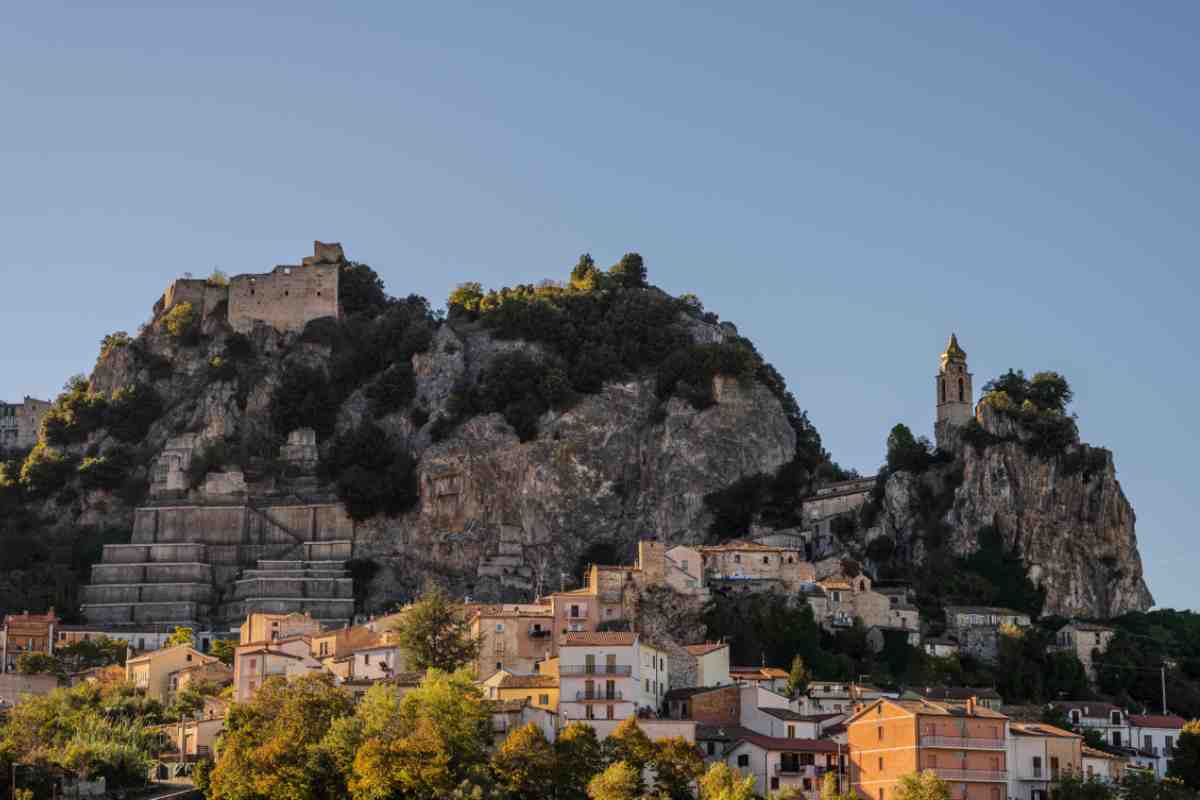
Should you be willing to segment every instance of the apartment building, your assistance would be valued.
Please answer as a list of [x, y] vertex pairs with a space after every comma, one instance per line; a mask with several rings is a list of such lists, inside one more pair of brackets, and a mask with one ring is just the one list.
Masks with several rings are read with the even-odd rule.
[[1068, 774], [1083, 775], [1083, 736], [1044, 723], [1022, 723], [1010, 721], [1007, 753], [1009, 770], [1008, 797], [1012, 800], [1049, 800], [1051, 784]]
[[847, 738], [850, 749], [851, 783], [860, 796], [869, 800], [887, 800], [895, 796], [899, 777], [918, 771], [932, 770], [949, 783], [953, 800], [1005, 800], [1008, 790], [1007, 742], [1008, 718], [969, 700], [964, 704], [945, 704], [922, 700], [881, 699], [868, 704], [847, 720]]
[[1122, 707], [1099, 701], [1061, 701], [1052, 703], [1052, 707], [1062, 712], [1072, 726], [1097, 730], [1107, 745], [1117, 748], [1132, 747], [1131, 731], [1128, 717]]
[[566, 635], [560, 645], [557, 668], [560, 688], [559, 712], [565, 724], [575, 720], [620, 720], [636, 715], [641, 708], [654, 712], [662, 705], [669, 690], [667, 656], [665, 652], [641, 640], [639, 634], [627, 632], [573, 632]]
[[534, 672], [536, 664], [553, 654], [554, 609], [552, 605], [522, 604], [501, 604], [497, 605], [467, 605], [467, 613], [471, 623], [470, 634], [482, 643], [476, 665], [477, 678], [483, 680], [501, 669], [520, 674]]
[[1175, 747], [1186, 721], [1179, 716], [1167, 714], [1129, 714], [1130, 741], [1141, 752], [1144, 758], [1150, 759], [1156, 776], [1161, 779], [1166, 775], [1174, 754]]

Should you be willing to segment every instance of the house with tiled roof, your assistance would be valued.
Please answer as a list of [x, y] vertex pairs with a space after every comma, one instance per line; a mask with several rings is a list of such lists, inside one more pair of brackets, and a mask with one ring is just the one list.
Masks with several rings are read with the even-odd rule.
[[312, 656], [312, 642], [309, 636], [293, 636], [288, 638], [267, 642], [256, 642], [240, 645], [235, 649], [233, 682], [235, 699], [239, 702], [245, 702], [252, 698], [265, 681], [273, 677], [289, 680], [299, 676], [324, 671], [323, 664]]
[[815, 800], [819, 797], [824, 774], [837, 766], [840, 746], [833, 741], [821, 739], [785, 738], [760, 735], [755, 733], [744, 733], [724, 751], [723, 760], [744, 777], [754, 777], [756, 792], [761, 796], [786, 789], [797, 791], [807, 800]]
[[1119, 783], [1124, 776], [1127, 763], [1127, 759], [1123, 756], [1082, 745], [1082, 764], [1085, 778], [1098, 781], [1109, 785]]
[[559, 677], [555, 675], [531, 674], [516, 674], [506, 673], [491, 689], [488, 696], [500, 700], [524, 700], [531, 706], [557, 712], [559, 699]]
[[676, 672], [688, 674], [687, 683], [698, 686], [717, 686], [730, 684], [732, 680], [730, 669], [730, 649], [727, 643], [720, 642], [705, 642], [684, 646], [684, 652], [678, 660], [687, 660], [688, 664]]
[[716, 545], [697, 548], [703, 563], [704, 584], [712, 591], [757, 591], [774, 589], [787, 593], [795, 593], [801, 586], [814, 582], [816, 577], [814, 566], [805, 559], [803, 550], [765, 545], [741, 539], [736, 539]]
[[1128, 719], [1130, 730], [1130, 743], [1140, 751], [1146, 765], [1152, 768], [1158, 778], [1164, 777], [1169, 769], [1182, 729], [1186, 722], [1183, 718], [1172, 714], [1129, 714]]
[[1094, 658], [1096, 654], [1105, 652], [1109, 644], [1116, 633], [1115, 629], [1091, 623], [1074, 621], [1057, 630], [1053, 650], [1073, 653], [1084, 666], [1090, 680], [1094, 683], [1097, 679], [1095, 671]]
[[1026, 723], [1010, 721], [1007, 741], [1008, 785], [1008, 797], [1012, 800], [1048, 800], [1052, 784], [1067, 775], [1083, 775], [1081, 735], [1044, 723]]

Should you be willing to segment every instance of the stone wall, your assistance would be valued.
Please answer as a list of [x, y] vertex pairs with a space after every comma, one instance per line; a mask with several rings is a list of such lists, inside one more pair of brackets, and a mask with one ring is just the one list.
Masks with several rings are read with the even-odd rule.
[[26, 396], [21, 403], [0, 403], [0, 452], [10, 449], [14, 450], [31, 448], [36, 444], [41, 421], [51, 406], [49, 401], [40, 400]]
[[194, 311], [200, 314], [200, 319], [204, 319], [211, 315], [220, 305], [228, 300], [228, 286], [214, 285], [203, 279], [179, 278], [170, 284], [154, 308], [155, 315], [169, 310], [177, 304], [190, 303]]
[[315, 242], [314, 247], [315, 254], [298, 266], [279, 265], [270, 273], [237, 275], [229, 281], [229, 323], [237, 331], [248, 334], [257, 322], [265, 322], [280, 331], [300, 331], [310, 321], [318, 318], [339, 316], [338, 289], [340, 268], [345, 262], [340, 246]]

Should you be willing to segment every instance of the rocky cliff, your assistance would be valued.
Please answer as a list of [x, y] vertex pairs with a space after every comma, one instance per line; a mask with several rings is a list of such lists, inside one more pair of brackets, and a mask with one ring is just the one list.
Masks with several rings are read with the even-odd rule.
[[1045, 592], [1044, 614], [1109, 618], [1130, 610], [1147, 610], [1154, 602], [1144, 580], [1135, 530], [1135, 515], [1118, 482], [1111, 452], [1076, 442], [1054, 457], [1032, 453], [1027, 445], [1031, 434], [1018, 420], [981, 401], [977, 414], [978, 428], [971, 442], [961, 437], [956, 443], [957, 460], [952, 464], [935, 467], [920, 475], [902, 471], [888, 476], [882, 492], [878, 524], [872, 534], [892, 537], [899, 548], [919, 564], [927, 554], [927, 522], [922, 511], [933, 510], [950, 551], [961, 557], [978, 548], [978, 531], [990, 527], [1000, 534], [1006, 547], [1023, 560], [1028, 579]]

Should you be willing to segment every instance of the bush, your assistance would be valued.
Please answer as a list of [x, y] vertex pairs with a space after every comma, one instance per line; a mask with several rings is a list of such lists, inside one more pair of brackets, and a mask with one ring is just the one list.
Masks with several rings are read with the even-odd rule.
[[27, 495], [34, 498], [45, 498], [65, 486], [75, 468], [74, 460], [40, 441], [25, 459], [20, 472], [20, 485]]
[[172, 307], [162, 318], [162, 327], [168, 334], [177, 339], [184, 340], [186, 344], [192, 344], [196, 336], [199, 323], [198, 316], [192, 304], [184, 301]]
[[514, 351], [498, 356], [481, 377], [480, 382], [471, 396], [471, 407], [477, 413], [499, 412], [513, 428], [522, 442], [536, 438], [538, 421], [541, 415], [552, 407], [562, 407], [572, 396], [566, 376], [559, 365], [542, 362], [522, 351]]
[[124, 331], [118, 331], [107, 335], [103, 338], [101, 343], [100, 358], [102, 359], [108, 356], [115, 349], [129, 346], [132, 340], [128, 333]]
[[224, 354], [226, 359], [235, 362], [247, 361], [253, 357], [255, 352], [253, 343], [249, 337], [241, 333], [236, 332], [229, 335], [226, 339], [224, 345]]
[[114, 392], [104, 417], [104, 425], [114, 437], [123, 442], [137, 442], [144, 438], [150, 427], [162, 412], [161, 397], [153, 387], [143, 384], [119, 388]]
[[378, 313], [386, 307], [388, 300], [382, 280], [370, 266], [356, 262], [349, 262], [342, 265], [339, 272], [339, 303], [345, 315], [372, 314]]
[[203, 483], [208, 473], [224, 466], [229, 461], [229, 450], [223, 441], [209, 442], [191, 457], [188, 468], [189, 486], [196, 487]]
[[282, 436], [300, 428], [313, 428], [322, 439], [331, 436], [334, 430], [339, 401], [333, 392], [325, 375], [320, 370], [293, 363], [285, 368], [281, 380], [272, 397], [270, 416], [275, 431]]
[[321, 465], [327, 477], [336, 481], [338, 495], [352, 519], [361, 521], [379, 513], [393, 516], [412, 507], [419, 499], [414, 461], [407, 449], [396, 447], [390, 443], [385, 432], [373, 423], [365, 422], [357, 428], [338, 437], [331, 446], [328, 458]]
[[386, 415], [408, 404], [414, 399], [416, 392], [416, 380], [410, 363], [405, 361], [394, 364], [378, 376], [373, 383], [368, 386], [365, 392], [366, 397], [371, 401], [372, 414], [377, 417]]
[[127, 447], [118, 447], [99, 457], [84, 458], [77, 469], [81, 488], [87, 491], [98, 490], [114, 491], [122, 486], [134, 467], [133, 453]]
[[108, 402], [101, 394], [91, 391], [87, 379], [81, 375], [76, 375], [69, 380], [61, 393], [43, 418], [41, 426], [41, 438], [51, 445], [60, 446], [84, 441], [89, 435], [103, 425]]

